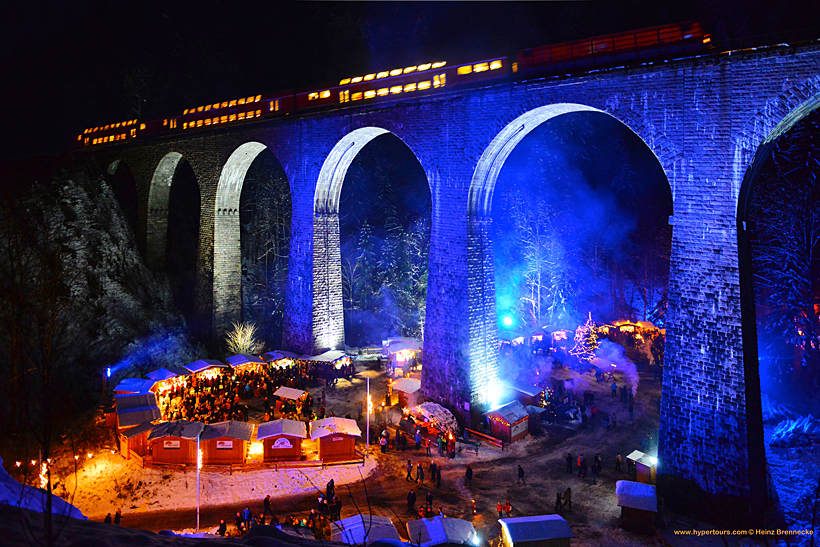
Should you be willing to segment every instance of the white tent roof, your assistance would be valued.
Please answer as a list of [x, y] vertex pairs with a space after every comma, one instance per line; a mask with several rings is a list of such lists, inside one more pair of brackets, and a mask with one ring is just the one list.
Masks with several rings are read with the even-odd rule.
[[410, 394], [410, 393], [414, 393], [420, 389], [420, 380], [407, 378], [404, 378], [393, 384], [393, 389], [399, 391]]
[[471, 522], [460, 519], [450, 518], [440, 517], [427, 518], [408, 521], [406, 525], [411, 542], [421, 547], [429, 547], [449, 543], [471, 545], [471, 539], [477, 534]]
[[618, 506], [639, 509], [652, 512], [657, 512], [657, 498], [655, 486], [653, 485], [623, 480], [616, 481], [616, 497]]
[[509, 536], [513, 543], [520, 542], [524, 543], [529, 542], [568, 538], [573, 538], [574, 535], [569, 525], [562, 516], [554, 515], [541, 515], [500, 519], [499, 523], [506, 529]]
[[278, 351], [273, 351], [262, 354], [262, 358], [269, 363], [277, 361], [286, 357], [280, 352]]
[[317, 356], [307, 358], [312, 361], [325, 362], [332, 363], [346, 356], [345, 352], [341, 350], [331, 350], [321, 354]]
[[405, 349], [416, 351], [418, 351], [422, 349], [421, 343], [417, 340], [412, 338], [398, 338], [392, 339], [393, 338], [383, 341], [383, 351], [389, 355]]
[[[367, 543], [381, 539], [390, 539], [401, 540], [397, 530], [389, 517], [385, 517], [372, 515], [357, 515], [359, 514], [334, 522], [332, 527], [333, 537], [333, 541], [339, 542], [350, 545], [361, 544]], [[365, 533], [367, 536], [365, 540]]]
[[284, 386], [280, 386], [274, 393], [275, 396], [278, 396], [286, 399], [297, 400], [307, 392], [297, 389]]
[[310, 423], [310, 434], [311, 440], [313, 440], [337, 433], [341, 433], [354, 436], [361, 436], [361, 432], [355, 420], [336, 417], [329, 417], [320, 420], [316, 420]]
[[307, 438], [306, 428], [306, 424], [300, 421], [284, 419], [280, 419], [274, 421], [261, 423], [258, 427], [257, 434], [257, 440], [263, 440], [278, 435], [287, 435], [302, 438]]

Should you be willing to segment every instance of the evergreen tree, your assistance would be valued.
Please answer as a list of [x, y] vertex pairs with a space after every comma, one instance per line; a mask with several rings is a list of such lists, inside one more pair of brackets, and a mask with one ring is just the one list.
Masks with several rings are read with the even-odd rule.
[[570, 350], [570, 354], [577, 357], [582, 364], [590, 364], [595, 357], [595, 351], [599, 346], [597, 328], [592, 320], [590, 311], [587, 321], [576, 329], [574, 340], [575, 346]]

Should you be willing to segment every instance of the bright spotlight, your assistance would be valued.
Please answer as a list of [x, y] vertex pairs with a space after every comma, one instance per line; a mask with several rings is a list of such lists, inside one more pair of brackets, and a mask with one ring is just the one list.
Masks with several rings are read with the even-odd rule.
[[477, 534], [472, 537], [471, 542], [474, 546], [476, 546], [480, 545], [480, 539], [478, 535]]
[[649, 458], [652, 465], [657, 465], [658, 461], [657, 458], [653, 457], [651, 457]]
[[503, 324], [508, 327], [513, 325], [513, 318], [509, 316], [505, 316], [503, 319]]

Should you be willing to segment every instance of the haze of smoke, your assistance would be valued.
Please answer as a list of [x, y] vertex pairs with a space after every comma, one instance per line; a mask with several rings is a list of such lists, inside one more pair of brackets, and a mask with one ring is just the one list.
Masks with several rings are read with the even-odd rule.
[[631, 386], [634, 394], [638, 393], [639, 377], [636, 365], [625, 356], [625, 351], [624, 347], [607, 339], [602, 339], [599, 346], [595, 351], [595, 358], [592, 363], [603, 371], [608, 372], [613, 368], [611, 364], [616, 364], [615, 369], [616, 373], [620, 373], [627, 384]]

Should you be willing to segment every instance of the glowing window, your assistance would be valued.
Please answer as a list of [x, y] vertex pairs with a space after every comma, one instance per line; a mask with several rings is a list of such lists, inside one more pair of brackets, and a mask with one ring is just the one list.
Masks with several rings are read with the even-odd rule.
[[166, 118], [163, 122], [163, 126], [167, 126], [168, 125], [168, 121]]
[[255, 113], [256, 118], [257, 117], [261, 116], [262, 111], [261, 110], [257, 110]]
[[235, 114], [231, 114], [229, 117], [229, 121], [232, 122], [236, 120], [236, 116]]
[[375, 74], [369, 74], [364, 76], [364, 81], [370, 81], [374, 79], [375, 78]]
[[349, 90], [346, 90], [339, 93], [340, 101], [341, 102], [347, 102], [350, 100], [349, 97]]
[[183, 114], [183, 115], [187, 115], [188, 113], [188, 109], [184, 109]]
[[440, 82], [442, 87], [446, 85], [446, 74], [442, 73], [440, 76]]
[[110, 128], [110, 124], [103, 127], [105, 128], [103, 129], [108, 130]]
[[257, 101], [261, 100], [261, 95], [256, 95], [258, 96], [255, 96], [253, 100], [255, 102], [259, 102]]
[[377, 90], [377, 95], [380, 96], [384, 96], [389, 94], [389, 89], [387, 88], [382, 88]]
[[432, 68], [435, 69], [440, 68], [446, 65], [446, 62], [437, 62], [432, 64]]
[[246, 101], [245, 98], [242, 98], [238, 100], [238, 104], [240, 105], [244, 105]]
[[136, 137], [136, 132], [138, 131], [135, 129], [131, 129], [131, 137]]
[[340, 85], [346, 85], [350, 83], [351, 81], [350, 77], [345, 79], [342, 79], [339, 84]]
[[329, 90], [325, 90], [320, 93], [320, 98], [325, 99], [325, 98], [329, 98], [331, 96], [331, 92]]
[[436, 88], [440, 87], [441, 84], [440, 79], [440, 78], [437, 74], [433, 79], [433, 86]]
[[203, 112], [205, 108], [204, 106], [201, 106], [197, 108], [197, 112]]
[[369, 90], [364, 93], [364, 98], [366, 99], [370, 99], [375, 97], [376, 95], [376, 91], [374, 90]]
[[417, 66], [409, 66], [411, 67], [406, 67], [403, 71], [404, 74], [407, 74], [413, 72], [417, 70]]
[[488, 63], [480, 63], [473, 66], [475, 72], [481, 72], [489, 70], [489, 66]]
[[233, 107], [231, 106], [236, 106], [237, 102], [236, 100], [233, 100], [229, 102], [228, 106]]
[[203, 124], [203, 119], [202, 121], [201, 119], [197, 121], [196, 125], [197, 127], [201, 127]]
[[212, 122], [211, 118], [209, 118], [205, 120], [205, 125], [207, 126], [211, 125]]
[[402, 86], [394, 86], [390, 88], [390, 93], [393, 94], [397, 94], [402, 92]]
[[428, 63], [420, 65], [419, 64], [418, 69], [419, 71], [423, 71], [427, 70], [431, 68], [431, 63]]
[[502, 68], [502, 61], [494, 61], [490, 63], [490, 70], [494, 70]]
[[395, 69], [390, 71], [390, 76], [396, 76], [402, 74], [402, 69]]
[[379, 79], [387, 77], [390, 74], [387, 72], [379, 72], [378, 74], [377, 72], [376, 78]]
[[353, 93], [351, 97], [351, 101], [355, 101], [360, 100], [363, 98], [363, 93], [361, 92], [355, 92], [357, 93]]
[[351, 83], [357, 83], [361, 82], [363, 78], [360, 75], [359, 77], [355, 77], [351, 79]]
[[226, 115], [220, 117], [220, 123], [227, 123], [228, 119], [228, 116]]
[[244, 120], [245, 118], [245, 114], [246, 113], [242, 112], [238, 114], [238, 119], [240, 120]]
[[431, 82], [429, 81], [426, 81], [418, 83], [418, 90], [422, 90], [429, 89], [431, 86]]
[[466, 65], [468, 66], [463, 66], [458, 68], [457, 70], [457, 74], [461, 75], [465, 75], [471, 73], [472, 71], [472, 66], [470, 65]]
[[143, 123], [141, 124], [140, 125], [140, 130], [144, 130], [146, 129], [146, 125], [147, 124]]
[[212, 108], [215, 109], [219, 109], [221, 107], [220, 103], [215, 103]]
[[414, 83], [410, 84], [408, 84], [404, 86], [404, 92], [411, 92], [416, 90], [416, 84]]
[[227, 102], [222, 102], [221, 104], [221, 108], [224, 108], [228, 106], [228, 102], [226, 101]]
[[308, 99], [309, 101], [316, 100], [320, 97], [319, 96], [318, 92], [313, 92], [308, 94]]
[[83, 137], [81, 136], [83, 135], [78, 135], [78, 141], [81, 141]]
[[183, 125], [183, 129], [187, 129], [187, 124], [188, 126], [187, 122], [184, 122]]
[[118, 123], [117, 123], [115, 127], [118, 128], [122, 127], [121, 126], [121, 122], [120, 122]]

